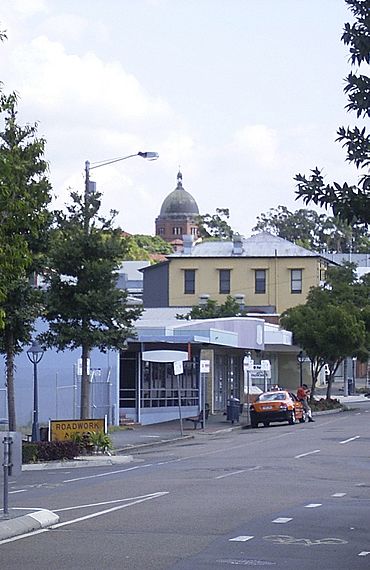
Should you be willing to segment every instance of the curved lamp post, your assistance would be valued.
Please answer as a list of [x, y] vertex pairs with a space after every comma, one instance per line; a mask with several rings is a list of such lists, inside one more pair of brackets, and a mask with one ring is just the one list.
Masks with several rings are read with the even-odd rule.
[[98, 162], [92, 164], [91, 166], [89, 161], [85, 161], [85, 200], [91, 190], [90, 185], [90, 170], [98, 168], [105, 166], [121, 161], [137, 156], [141, 156], [140, 157], [150, 161], [157, 160], [160, 155], [156, 152], [150, 151], [144, 152], [140, 152], [122, 157]]
[[303, 362], [304, 362], [306, 357], [305, 353], [301, 350], [297, 355], [297, 361], [299, 365], [300, 377], [300, 386], [304, 385], [303, 384]]
[[[95, 183], [90, 181], [90, 170], [95, 169], [138, 156], [150, 161], [157, 160], [160, 155], [156, 152], [151, 151], [141, 152], [142, 151], [122, 157], [96, 162], [91, 165], [89, 161], [85, 161], [85, 171], [84, 206], [85, 213], [84, 216], [84, 231], [87, 238], [89, 234], [89, 197], [95, 190]], [[88, 381], [89, 374], [87, 370], [87, 358], [82, 357], [82, 371], [81, 394], [81, 417], [88, 417], [90, 412], [90, 389]]]
[[38, 388], [37, 365], [41, 360], [44, 354], [45, 349], [39, 345], [36, 341], [33, 341], [31, 347], [27, 351], [27, 355], [30, 361], [33, 365], [34, 373], [33, 393], [34, 397], [33, 408], [32, 435], [31, 439], [33, 443], [34, 442], [39, 441], [40, 437], [39, 423], [38, 414]]

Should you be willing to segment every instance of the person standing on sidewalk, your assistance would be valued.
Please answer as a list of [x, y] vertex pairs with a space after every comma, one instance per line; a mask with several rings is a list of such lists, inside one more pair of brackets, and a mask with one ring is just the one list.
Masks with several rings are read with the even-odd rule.
[[302, 403], [304, 410], [306, 413], [308, 417], [308, 421], [310, 422], [314, 422], [311, 409], [308, 403], [308, 399], [310, 392], [307, 385], [305, 384], [304, 384], [298, 388], [297, 392], [297, 396], [298, 400]]

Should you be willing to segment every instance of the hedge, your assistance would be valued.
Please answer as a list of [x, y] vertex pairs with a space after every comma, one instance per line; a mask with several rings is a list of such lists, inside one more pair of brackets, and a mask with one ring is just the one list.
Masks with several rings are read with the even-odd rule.
[[50, 442], [31, 442], [33, 443], [23, 442], [22, 449], [22, 463], [31, 463], [60, 460], [69, 460], [73, 459], [80, 454], [80, 446], [74, 442], [70, 441], [54, 441]]

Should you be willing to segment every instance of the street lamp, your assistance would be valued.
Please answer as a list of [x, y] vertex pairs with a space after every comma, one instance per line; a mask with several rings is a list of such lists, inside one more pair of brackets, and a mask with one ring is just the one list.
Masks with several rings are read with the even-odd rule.
[[300, 386], [304, 385], [303, 384], [303, 362], [304, 362], [306, 357], [305, 353], [301, 350], [297, 355], [297, 360], [299, 365], [300, 371]]
[[31, 347], [27, 351], [27, 355], [31, 363], [33, 364], [34, 372], [33, 394], [34, 396], [33, 411], [32, 432], [32, 436], [31, 438], [32, 442], [39, 441], [40, 437], [39, 427], [38, 412], [38, 384], [37, 369], [37, 365], [41, 360], [46, 350], [42, 347], [34, 340]]
[[[85, 179], [84, 202], [84, 217], [83, 221], [84, 227], [84, 232], [87, 240], [89, 233], [89, 227], [91, 214], [89, 210], [90, 196], [95, 191], [95, 183], [90, 181], [90, 170], [95, 169], [128, 159], [137, 156], [150, 161], [157, 160], [160, 155], [156, 152], [149, 151], [145, 152], [139, 152], [122, 157], [96, 162], [91, 165], [89, 161], [85, 161]], [[85, 354], [83, 349], [82, 360], [81, 398], [81, 417], [84, 418], [89, 417], [90, 409], [90, 393], [88, 365], [88, 355]]]
[[157, 160], [160, 155], [156, 152], [151, 151], [143, 152], [139, 151], [138, 153], [129, 155], [123, 157], [96, 162], [91, 165], [89, 161], [85, 161], [85, 200], [90, 192], [90, 170], [98, 168], [112, 164], [121, 161], [137, 156], [141, 156], [140, 157], [150, 161]]

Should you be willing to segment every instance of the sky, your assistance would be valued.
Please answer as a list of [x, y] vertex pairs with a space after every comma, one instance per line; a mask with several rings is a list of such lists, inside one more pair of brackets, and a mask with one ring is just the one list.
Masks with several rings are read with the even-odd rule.
[[38, 136], [46, 138], [46, 155], [56, 208], [68, 202], [70, 189], [83, 193], [85, 161], [96, 162], [135, 154], [139, 151], [157, 151], [160, 159], [150, 162], [137, 156], [90, 172], [102, 196], [102, 213], [118, 210], [116, 224], [129, 233], [155, 234], [154, 223], [164, 199], [176, 186], [177, 171], [181, 169], [184, 187], [196, 200], [201, 214], [214, 214], [217, 208], [230, 208], [230, 224], [234, 231], [248, 237], [261, 214], [284, 204], [292, 211], [305, 206], [302, 201], [296, 201], [294, 175], [322, 167], [327, 181], [355, 181], [355, 175], [345, 161], [345, 152], [335, 140], [337, 127], [354, 123], [345, 109], [344, 79], [349, 72], [348, 49], [340, 40], [344, 23], [353, 19], [343, 0], [1, 0], [0, 30], [6, 30], [8, 39], [0, 45], [0, 77], [5, 92], [16, 91], [19, 95], [19, 120], [23, 123], [38, 123]]

